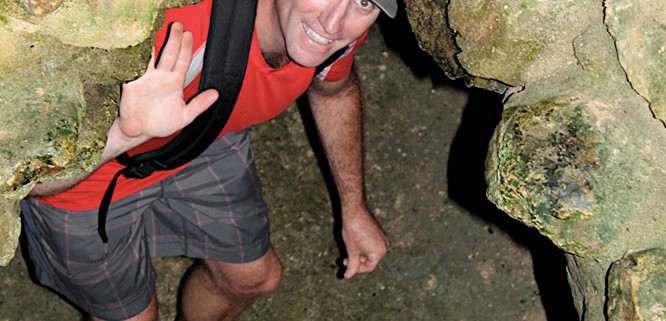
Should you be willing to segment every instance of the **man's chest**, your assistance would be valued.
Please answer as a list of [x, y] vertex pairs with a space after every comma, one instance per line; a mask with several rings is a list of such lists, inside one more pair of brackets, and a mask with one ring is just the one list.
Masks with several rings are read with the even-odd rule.
[[265, 60], [266, 64], [273, 68], [279, 68], [287, 64], [291, 61], [286, 53], [262, 53], [263, 59]]

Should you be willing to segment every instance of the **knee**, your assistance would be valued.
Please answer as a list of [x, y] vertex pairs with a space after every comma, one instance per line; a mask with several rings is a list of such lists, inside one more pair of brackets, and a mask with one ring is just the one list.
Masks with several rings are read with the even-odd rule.
[[282, 265], [278, 261], [277, 265], [271, 267], [265, 270], [265, 274], [264, 274], [254, 282], [250, 282], [243, 290], [259, 295], [268, 295], [274, 293], [278, 289], [281, 282], [282, 281], [283, 271]]
[[260, 271], [264, 271], [257, 274], [253, 274], [250, 278], [241, 278], [231, 286], [233, 291], [239, 294], [244, 294], [250, 296], [262, 296], [274, 293], [278, 288], [281, 282], [283, 274], [283, 269], [281, 264], [278, 261], [277, 264], [265, 267]]
[[213, 284], [220, 291], [230, 293], [234, 295], [253, 297], [265, 296], [271, 294], [277, 290], [282, 280], [283, 270], [281, 263], [276, 258], [267, 262], [254, 262], [237, 265], [231, 270], [226, 266], [211, 262], [205, 263]]

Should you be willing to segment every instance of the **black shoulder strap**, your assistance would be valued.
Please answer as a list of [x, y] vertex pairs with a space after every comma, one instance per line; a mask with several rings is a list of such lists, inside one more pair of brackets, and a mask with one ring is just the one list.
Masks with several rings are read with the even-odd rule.
[[185, 164], [198, 156], [212, 143], [222, 130], [232, 112], [242, 85], [254, 28], [257, 0], [213, 0], [209, 29], [199, 90], [200, 92], [210, 88], [216, 89], [220, 95], [216, 103], [194, 120], [169, 142], [159, 149], [131, 156], [124, 154], [116, 159], [126, 167], [115, 175], [104, 194], [98, 213], [98, 231], [103, 242], [108, 242], [105, 229], [106, 218], [117, 179], [121, 175], [130, 178], [145, 178], [157, 170], [173, 169]]
[[341, 48], [334, 53], [321, 64], [320, 65], [316, 67], [314, 76], [317, 76], [328, 67], [334, 64], [337, 60], [341, 58], [348, 49], [349, 51], [349, 46]]

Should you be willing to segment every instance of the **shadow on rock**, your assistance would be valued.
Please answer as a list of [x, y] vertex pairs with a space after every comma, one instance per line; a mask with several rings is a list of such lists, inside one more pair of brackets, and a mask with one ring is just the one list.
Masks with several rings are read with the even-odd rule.
[[578, 316], [574, 306], [566, 275], [566, 262], [563, 252], [555, 246], [545, 237], [499, 210], [485, 196], [486, 186], [484, 172], [488, 145], [494, 130], [501, 118], [501, 96], [488, 91], [477, 89], [470, 89], [469, 101], [463, 113], [461, 123], [451, 146], [447, 172], [448, 172], [449, 197], [465, 208], [471, 213], [503, 229], [518, 243], [528, 248], [532, 256], [535, 277], [548, 320], [577, 320]]
[[495, 207], [485, 196], [486, 183], [484, 174], [486, 157], [489, 142], [496, 126], [500, 122], [502, 109], [501, 96], [489, 91], [478, 89], [467, 89], [461, 80], [450, 80], [439, 67], [432, 57], [420, 48], [412, 31], [405, 12], [401, 10], [394, 20], [380, 16], [378, 23], [387, 45], [391, 50], [398, 54], [415, 75], [420, 78], [429, 77], [434, 85], [445, 85], [469, 90], [469, 100], [463, 114], [460, 126], [451, 145], [447, 171], [449, 192], [449, 197], [475, 215], [497, 226], [505, 231], [518, 243], [528, 248], [532, 256], [534, 272], [540, 295], [548, 320], [578, 320], [578, 315], [574, 306], [566, 274], [566, 260], [562, 251], [553, 245], [548, 239], [532, 229], [513, 219]]
[[389, 18], [384, 15], [380, 15], [377, 22], [386, 44], [394, 53], [399, 55], [404, 63], [412, 72], [417, 78], [430, 78], [434, 88], [438, 85], [445, 85], [460, 88], [465, 88], [463, 81], [454, 81], [448, 78], [431, 56], [420, 48], [414, 34], [411, 29], [407, 16], [406, 11], [400, 10], [394, 19]]

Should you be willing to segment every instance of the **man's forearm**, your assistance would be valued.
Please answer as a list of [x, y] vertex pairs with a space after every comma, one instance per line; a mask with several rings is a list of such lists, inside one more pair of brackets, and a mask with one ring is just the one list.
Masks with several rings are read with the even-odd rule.
[[50, 196], [55, 195], [64, 191], [74, 186], [86, 178], [90, 173], [84, 173], [72, 177], [51, 182], [47, 183], [43, 183], [41, 182], [37, 183], [29, 193], [30, 196], [41, 197], [46, 196]]
[[309, 100], [317, 126], [338, 191], [343, 206], [365, 206], [362, 153], [363, 148], [362, 129], [362, 113], [359, 84], [354, 72], [341, 83], [323, 87], [317, 86], [312, 86], [308, 92]]
[[344, 277], [348, 279], [359, 273], [365, 273], [373, 271], [387, 252], [389, 241], [384, 231], [368, 210], [365, 198], [363, 174], [363, 144], [362, 115], [360, 90], [356, 74], [352, 73], [348, 78], [337, 83], [327, 84], [315, 82], [308, 91], [308, 95], [313, 113], [340, 197], [342, 209], [342, 235], [347, 252], [347, 257], [344, 262], [347, 267]]

